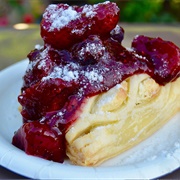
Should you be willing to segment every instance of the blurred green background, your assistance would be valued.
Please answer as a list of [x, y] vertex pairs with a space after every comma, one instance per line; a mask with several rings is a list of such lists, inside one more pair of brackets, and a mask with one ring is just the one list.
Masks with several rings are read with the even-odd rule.
[[[121, 11], [120, 20], [122, 22], [129, 22], [134, 23], [132, 22], [139, 23], [176, 23], [180, 22], [180, 0], [116, 0], [115, 3], [116, 1], [119, 6]], [[102, 2], [102, 0], [89, 0], [90, 3]]]
[[[120, 18], [120, 22], [141, 23], [180, 23], [180, 0], [113, 0], [110, 1], [116, 2], [119, 6], [121, 11]], [[67, 1], [61, 0], [6, 0], [0, 0], [0, 26], [6, 26], [17, 23], [39, 23], [41, 20], [41, 16], [45, 8], [48, 4], [53, 3], [64, 3], [80, 5], [88, 3], [91, 4], [95, 3], [104, 2], [104, 0], [65, 0]]]

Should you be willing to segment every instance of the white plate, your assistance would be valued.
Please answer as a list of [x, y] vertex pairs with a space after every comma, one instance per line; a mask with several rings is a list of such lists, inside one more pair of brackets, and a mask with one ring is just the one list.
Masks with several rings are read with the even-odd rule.
[[137, 146], [123, 154], [106, 162], [99, 167], [83, 167], [72, 165], [67, 161], [62, 164], [49, 161], [40, 158], [27, 155], [22, 151], [12, 145], [11, 142], [13, 134], [21, 125], [21, 117], [18, 111], [18, 104], [17, 99], [22, 83], [22, 77], [27, 66], [27, 60], [24, 60], [0, 72], [0, 164], [10, 170], [29, 178], [40, 179], [108, 179], [106, 178], [113, 179], [140, 179], [144, 178], [149, 179], [156, 178], [171, 172], [179, 167], [180, 167], [180, 117], [180, 113], [177, 115], [155, 134]]

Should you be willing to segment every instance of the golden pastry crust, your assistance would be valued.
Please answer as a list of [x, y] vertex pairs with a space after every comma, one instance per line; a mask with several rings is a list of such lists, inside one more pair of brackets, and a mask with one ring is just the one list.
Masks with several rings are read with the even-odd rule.
[[75, 164], [86, 166], [96, 166], [104, 161], [121, 153], [131, 148], [150, 136], [166, 123], [169, 120], [180, 110], [180, 90], [179, 92], [180, 84], [180, 77], [175, 81], [162, 86], [158, 84], [150, 77], [146, 74], [140, 74], [138, 75], [134, 75], [111, 89], [107, 92], [94, 96], [88, 99], [86, 104], [82, 113], [75, 123], [71, 126], [66, 134], [67, 148], [67, 154], [71, 161]]

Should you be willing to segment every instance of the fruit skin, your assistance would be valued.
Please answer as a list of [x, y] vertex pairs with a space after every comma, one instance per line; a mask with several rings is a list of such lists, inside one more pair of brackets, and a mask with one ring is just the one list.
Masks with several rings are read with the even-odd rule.
[[149, 61], [151, 66], [150, 69], [153, 69], [153, 73], [154, 72], [151, 76], [160, 84], [164, 85], [168, 82], [175, 80], [180, 74], [180, 49], [173, 43], [169, 41], [166, 41], [158, 37], [157, 38], [153, 38], [141, 35], [135, 37], [132, 43], [132, 47], [135, 52], [141, 56], [142, 56], [146, 57], [148, 61]]
[[63, 162], [65, 157], [65, 141], [64, 134], [58, 129], [60, 128], [53, 127], [53, 128], [48, 125], [49, 124], [42, 123], [38, 121], [34, 121], [34, 122], [25, 123], [24, 125], [20, 127], [13, 137], [12, 144], [26, 152], [27, 154], [37, 156], [45, 159], [50, 160], [57, 162]]
[[[80, 7], [75, 6], [69, 7], [71, 6], [61, 4], [50, 6], [46, 9], [41, 22], [41, 35], [45, 43], [52, 45], [52, 47], [59, 49], [67, 49], [72, 46], [72, 45], [85, 39], [90, 35], [94, 35], [94, 34], [102, 36], [102, 37], [108, 35], [110, 31], [114, 29], [117, 24], [119, 20], [119, 14], [120, 10], [116, 4], [111, 2], [106, 2], [104, 3], [100, 3], [96, 5], [87, 5]], [[62, 19], [63, 22], [64, 18], [62, 13], [64, 10], [71, 11], [74, 15], [64, 26], [60, 27], [53, 26], [54, 19]], [[55, 17], [51, 15], [52, 10], [56, 15]]]

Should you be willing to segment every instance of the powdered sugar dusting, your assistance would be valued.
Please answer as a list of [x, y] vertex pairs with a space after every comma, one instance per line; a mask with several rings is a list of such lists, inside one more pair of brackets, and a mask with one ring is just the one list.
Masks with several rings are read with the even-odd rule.
[[85, 46], [82, 47], [78, 52], [78, 56], [80, 60], [83, 60], [86, 53], [87, 55], [87, 53], [93, 56], [93, 58], [98, 60], [101, 55], [102, 57], [103, 53], [104, 55], [105, 47], [101, 45], [103, 44], [98, 43], [95, 43], [89, 42], [91, 43], [86, 43]]
[[88, 17], [93, 18], [97, 13], [93, 10], [94, 8], [94, 6], [89, 5], [85, 5], [83, 8], [82, 14], [83, 12], [87, 18]]
[[85, 28], [80, 28], [82, 29], [72, 29], [71, 33], [72, 31], [72, 35], [73, 34], [81, 35], [82, 34], [85, 32]]
[[29, 63], [26, 71], [31, 71], [36, 65], [37, 67], [37, 69], [42, 69], [46, 71], [48, 68], [46, 62], [49, 57], [49, 53], [48, 55], [49, 49], [51, 47], [47, 46], [44, 50], [42, 46], [38, 45], [36, 45], [35, 48], [36, 49], [39, 51], [40, 51], [39, 56], [37, 56], [37, 58], [32, 61], [29, 61]]
[[47, 67], [46, 66], [45, 60], [44, 60], [40, 61], [40, 62], [38, 66], [38, 69], [42, 69]]
[[78, 65], [74, 63], [71, 63], [65, 66], [56, 66], [51, 73], [47, 76], [42, 78], [42, 82], [43, 81], [51, 79], [60, 78], [64, 80], [64, 81], [68, 81], [68, 82], [73, 80], [76, 81], [77, 81], [78, 77], [79, 79]]
[[39, 62], [38, 67], [38, 69], [44, 69], [46, 72], [47, 68], [46, 61], [49, 57], [49, 53], [48, 55], [49, 49], [51, 47], [47, 46], [40, 54]]
[[45, 80], [60, 78], [65, 81], [78, 81], [78, 78], [81, 76], [86, 77], [86, 78], [90, 83], [99, 82], [99, 83], [103, 81], [103, 78], [102, 73], [95, 69], [90, 70], [92, 71], [86, 71], [81, 69], [81, 67], [74, 63], [71, 63], [64, 66], [56, 66], [51, 73], [47, 76], [42, 78], [42, 81], [47, 81]]
[[134, 53], [135, 56], [140, 59], [144, 59], [145, 61], [146, 57], [141, 55], [140, 55], [136, 53]]
[[[54, 31], [55, 29], [59, 30], [65, 26], [69, 24], [69, 22], [70, 22], [80, 17], [80, 16], [72, 7], [67, 5], [67, 9], [62, 8], [64, 7], [59, 7], [56, 5], [49, 5], [44, 14], [43, 13], [43, 18], [47, 20], [50, 25], [49, 30], [49, 32]], [[46, 28], [45, 26], [44, 28]]]
[[30, 61], [27, 67], [26, 72], [30, 71], [34, 68], [37, 63], [37, 61]]
[[103, 76], [100, 74], [99, 73], [97, 70], [93, 70], [95, 71], [85, 72], [84, 74], [89, 80], [91, 82], [95, 81], [98, 82], [102, 82], [103, 80]]

